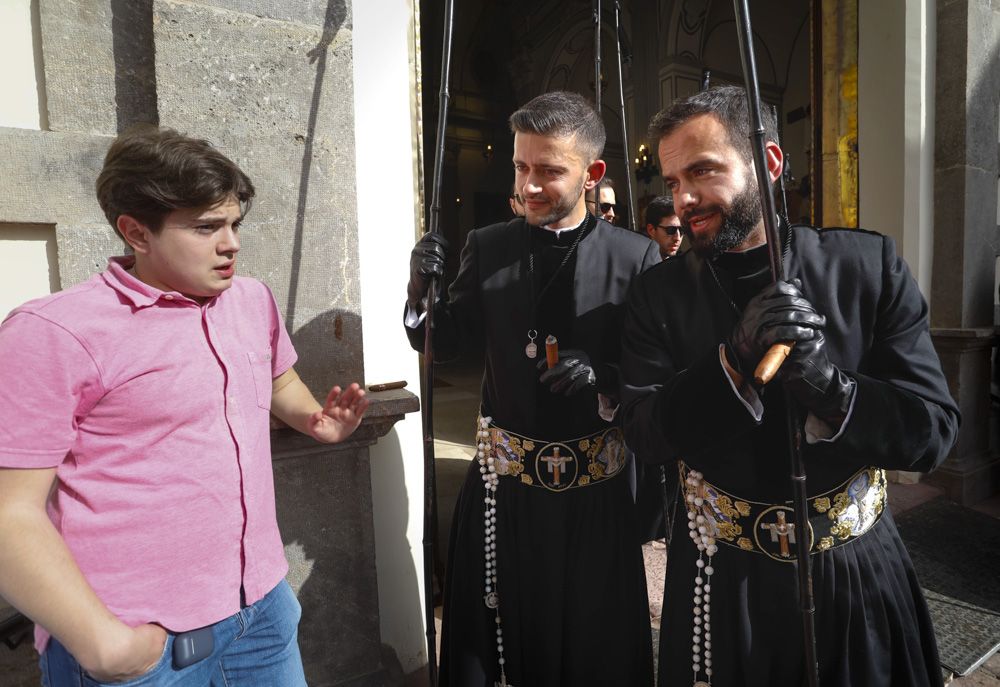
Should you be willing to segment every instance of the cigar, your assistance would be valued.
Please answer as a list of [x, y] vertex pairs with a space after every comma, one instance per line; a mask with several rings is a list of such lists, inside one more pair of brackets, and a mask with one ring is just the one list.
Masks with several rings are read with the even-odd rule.
[[795, 342], [777, 342], [768, 350], [755, 369], [754, 378], [758, 385], [763, 385], [771, 381], [789, 354]]
[[547, 364], [549, 369], [553, 368], [559, 361], [557, 338], [552, 335], [548, 335], [545, 340], [545, 345]]
[[402, 380], [386, 383], [374, 384], [368, 385], [368, 390], [374, 392], [384, 391], [405, 388], [407, 385], [407, 381]]

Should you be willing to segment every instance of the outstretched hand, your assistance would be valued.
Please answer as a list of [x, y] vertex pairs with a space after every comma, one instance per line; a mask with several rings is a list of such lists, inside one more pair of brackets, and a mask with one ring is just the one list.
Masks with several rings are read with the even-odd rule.
[[369, 404], [364, 391], [357, 383], [352, 383], [343, 391], [340, 386], [334, 386], [330, 392], [322, 409], [315, 412], [308, 418], [308, 434], [318, 441], [325, 443], [336, 443], [349, 437], [358, 427]]

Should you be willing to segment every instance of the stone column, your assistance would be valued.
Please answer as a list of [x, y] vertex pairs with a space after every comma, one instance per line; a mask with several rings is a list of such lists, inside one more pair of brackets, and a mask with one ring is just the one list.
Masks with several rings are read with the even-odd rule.
[[949, 383], [949, 390], [958, 403], [962, 416], [962, 423], [956, 445], [943, 465], [927, 478], [932, 482], [944, 487], [948, 497], [962, 504], [972, 504], [991, 496], [1000, 486], [1000, 471], [996, 457], [991, 451], [989, 430], [991, 409], [989, 396], [990, 354], [996, 342], [994, 328], [977, 328], [933, 329], [932, 336]]
[[942, 468], [929, 479], [946, 487], [948, 496], [962, 503], [972, 503], [997, 492], [1000, 487], [1000, 467], [995, 448], [989, 446], [989, 389], [993, 318], [994, 267], [1000, 236], [997, 225], [997, 182], [1000, 169], [998, 146], [1000, 106], [1000, 6], [988, 0], [950, 0], [937, 4], [936, 123], [935, 168], [935, 227], [931, 301], [932, 332], [954, 396], [963, 412], [963, 423], [958, 442]]

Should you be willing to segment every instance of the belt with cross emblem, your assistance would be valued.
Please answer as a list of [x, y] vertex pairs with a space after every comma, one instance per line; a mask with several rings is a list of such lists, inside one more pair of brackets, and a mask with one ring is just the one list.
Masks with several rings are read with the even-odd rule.
[[605, 481], [622, 473], [626, 458], [625, 446], [621, 428], [615, 427], [573, 439], [547, 440], [522, 436], [491, 423], [489, 427], [490, 437], [490, 449], [496, 471], [502, 478], [515, 478], [524, 485], [543, 488], [551, 492], [560, 492], [575, 488], [589, 486]]
[[[683, 461], [678, 462], [689, 520], [695, 527], [705, 527], [717, 542], [751, 552], [760, 553], [780, 562], [791, 562], [796, 559], [795, 542], [799, 534], [796, 530], [791, 502], [776, 504], [761, 503], [727, 493], [694, 473]], [[844, 545], [866, 533], [879, 520], [886, 503], [886, 479], [884, 469], [870, 467], [861, 469], [839, 486], [825, 493], [808, 498], [810, 555]]]

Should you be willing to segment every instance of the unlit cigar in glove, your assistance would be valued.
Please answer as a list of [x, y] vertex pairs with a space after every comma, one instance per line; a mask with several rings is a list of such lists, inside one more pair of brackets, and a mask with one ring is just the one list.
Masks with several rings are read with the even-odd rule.
[[547, 364], [548, 369], [552, 369], [559, 362], [558, 343], [556, 337], [552, 335], [548, 335], [545, 340], [545, 344]]

